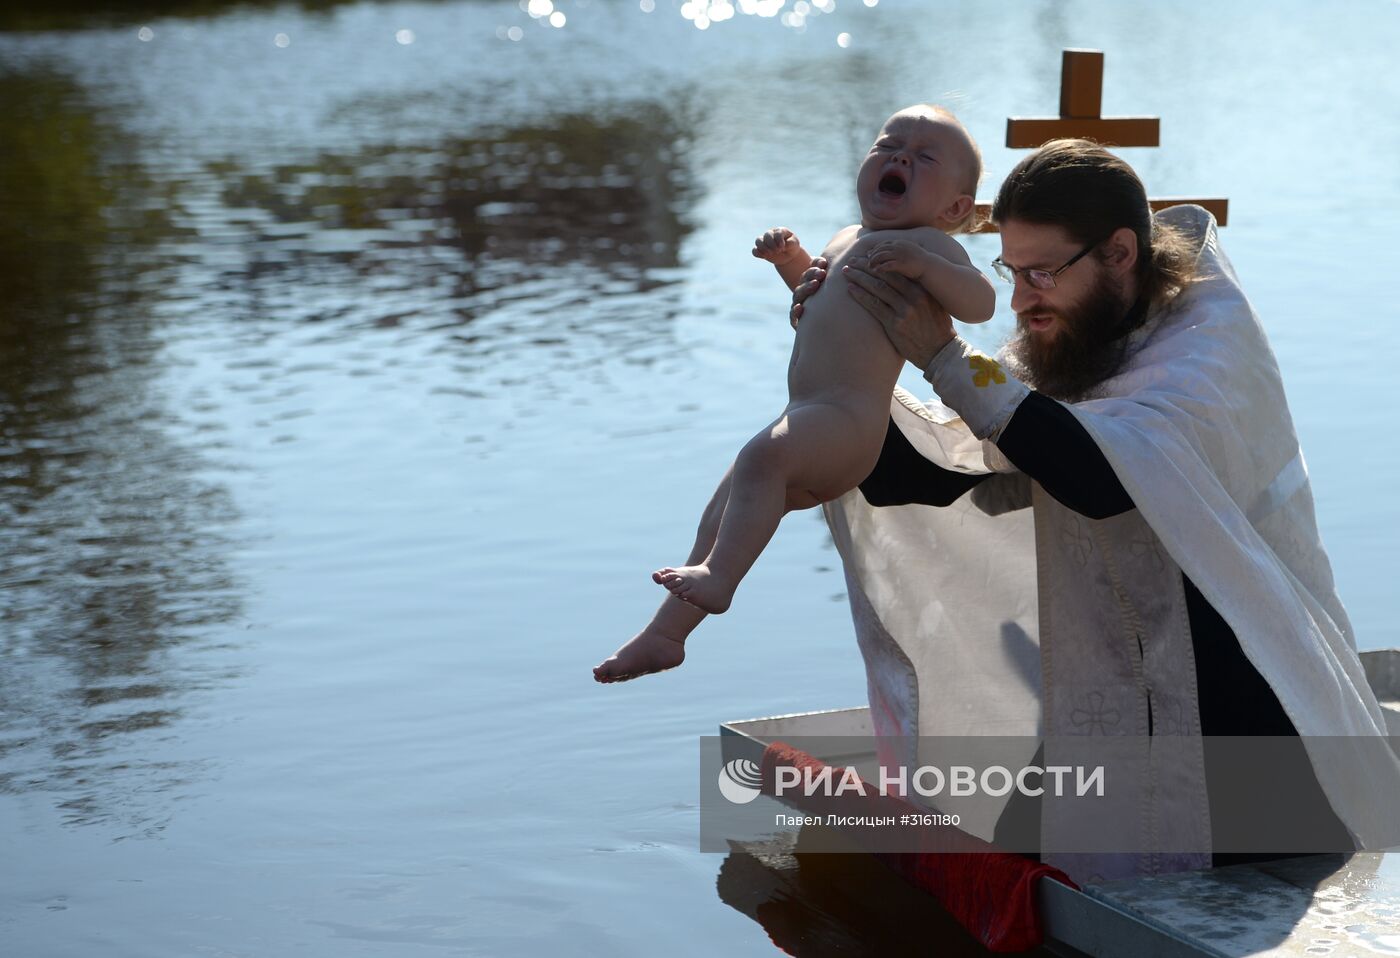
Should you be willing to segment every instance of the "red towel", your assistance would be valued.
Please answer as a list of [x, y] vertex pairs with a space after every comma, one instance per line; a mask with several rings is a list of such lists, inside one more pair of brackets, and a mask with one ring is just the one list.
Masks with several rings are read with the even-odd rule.
[[[872, 852], [875, 856], [912, 883], [930, 893], [966, 929], [994, 952], [1024, 951], [1042, 943], [1043, 932], [1034, 894], [1037, 879], [1046, 875], [1073, 888], [1079, 888], [1063, 871], [1016, 854], [1008, 853], [953, 826], [929, 826], [920, 831], [920, 850], [908, 853]], [[879, 795], [874, 785], [865, 783], [866, 796], [784, 795], [783, 800], [795, 802], [801, 809], [818, 814], [883, 815], [929, 811], [894, 795]], [[815, 775], [826, 763], [783, 742], [773, 742], [766, 748], [762, 762], [762, 792], [774, 795], [777, 766], [810, 768]]]

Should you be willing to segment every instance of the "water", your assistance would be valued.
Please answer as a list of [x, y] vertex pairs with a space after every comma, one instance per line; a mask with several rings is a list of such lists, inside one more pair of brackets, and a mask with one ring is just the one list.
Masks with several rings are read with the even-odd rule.
[[[565, 28], [541, 27], [513, 4], [485, 2], [222, 8], [208, 15], [138, 21], [75, 15], [78, 30], [0, 35], [0, 511], [0, 951], [18, 955], [717, 954], [908, 952], [926, 944], [971, 953], [965, 939], [896, 884], [790, 858], [697, 853], [697, 738], [727, 719], [861, 703], [865, 691], [836, 556], [816, 515], [790, 517], [725, 616], [704, 625], [682, 670], [620, 686], [595, 686], [588, 670], [641, 624], [659, 598], [646, 573], [685, 554], [701, 506], [738, 445], [782, 405], [789, 338], [782, 286], [747, 250], [758, 231], [781, 222], [815, 245], [853, 219], [852, 172], [872, 133], [891, 109], [926, 98], [950, 103], [984, 144], [988, 194], [1018, 155], [999, 147], [1005, 116], [1054, 112], [1061, 47], [1106, 48], [1105, 113], [1162, 115], [1163, 149], [1125, 151], [1157, 194], [1228, 195], [1233, 208], [1224, 243], [1272, 334], [1315, 485], [1321, 528], [1363, 649], [1400, 645], [1391, 599], [1400, 504], [1388, 493], [1400, 456], [1388, 400], [1398, 356], [1387, 258], [1400, 242], [1394, 59], [1400, 4], [949, 3], [838, 4], [799, 30], [745, 15], [699, 32], [663, 0], [656, 12], [598, 0], [561, 4]], [[1010, 324], [1004, 296], [997, 320], [975, 334], [990, 345]], [[967, 241], [979, 263], [997, 254], [995, 238]]]

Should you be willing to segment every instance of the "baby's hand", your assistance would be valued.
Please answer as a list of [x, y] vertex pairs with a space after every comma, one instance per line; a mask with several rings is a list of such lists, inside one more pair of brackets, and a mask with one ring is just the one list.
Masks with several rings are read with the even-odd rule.
[[788, 228], [778, 227], [767, 231], [756, 239], [753, 251], [754, 256], [768, 261], [780, 267], [791, 262], [802, 253], [802, 248], [796, 236]]
[[872, 272], [892, 271], [916, 280], [923, 274], [932, 255], [920, 246], [907, 240], [883, 240], [871, 246], [868, 257], [869, 266]]

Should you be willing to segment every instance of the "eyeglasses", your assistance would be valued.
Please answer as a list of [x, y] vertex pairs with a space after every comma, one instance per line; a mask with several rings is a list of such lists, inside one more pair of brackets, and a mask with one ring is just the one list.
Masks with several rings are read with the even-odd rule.
[[1022, 269], [1010, 266], [999, 257], [993, 260], [991, 264], [1000, 278], [1006, 282], [1014, 285], [1016, 273], [1022, 274], [1031, 286], [1038, 289], [1051, 289], [1056, 287], [1055, 277], [1076, 263], [1100, 243], [1096, 242], [1087, 246], [1056, 270], [1034, 269]]

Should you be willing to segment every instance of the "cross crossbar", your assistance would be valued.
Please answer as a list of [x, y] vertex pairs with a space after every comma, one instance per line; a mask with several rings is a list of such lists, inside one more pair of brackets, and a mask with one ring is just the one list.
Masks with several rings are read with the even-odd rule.
[[[1036, 148], [1051, 140], [1059, 138], [1088, 138], [1105, 146], [1130, 147], [1155, 147], [1160, 145], [1160, 118], [1144, 116], [1122, 117], [1103, 117], [1101, 113], [1104, 53], [1096, 50], [1066, 49], [1062, 55], [1060, 117], [1010, 117], [1007, 122], [1006, 147], [1016, 149]], [[1228, 221], [1228, 199], [1217, 198], [1157, 198], [1149, 201], [1153, 210], [1189, 203], [1203, 206], [1213, 214], [1222, 227]], [[990, 203], [977, 203], [977, 232], [996, 232], [996, 227], [989, 223]]]

